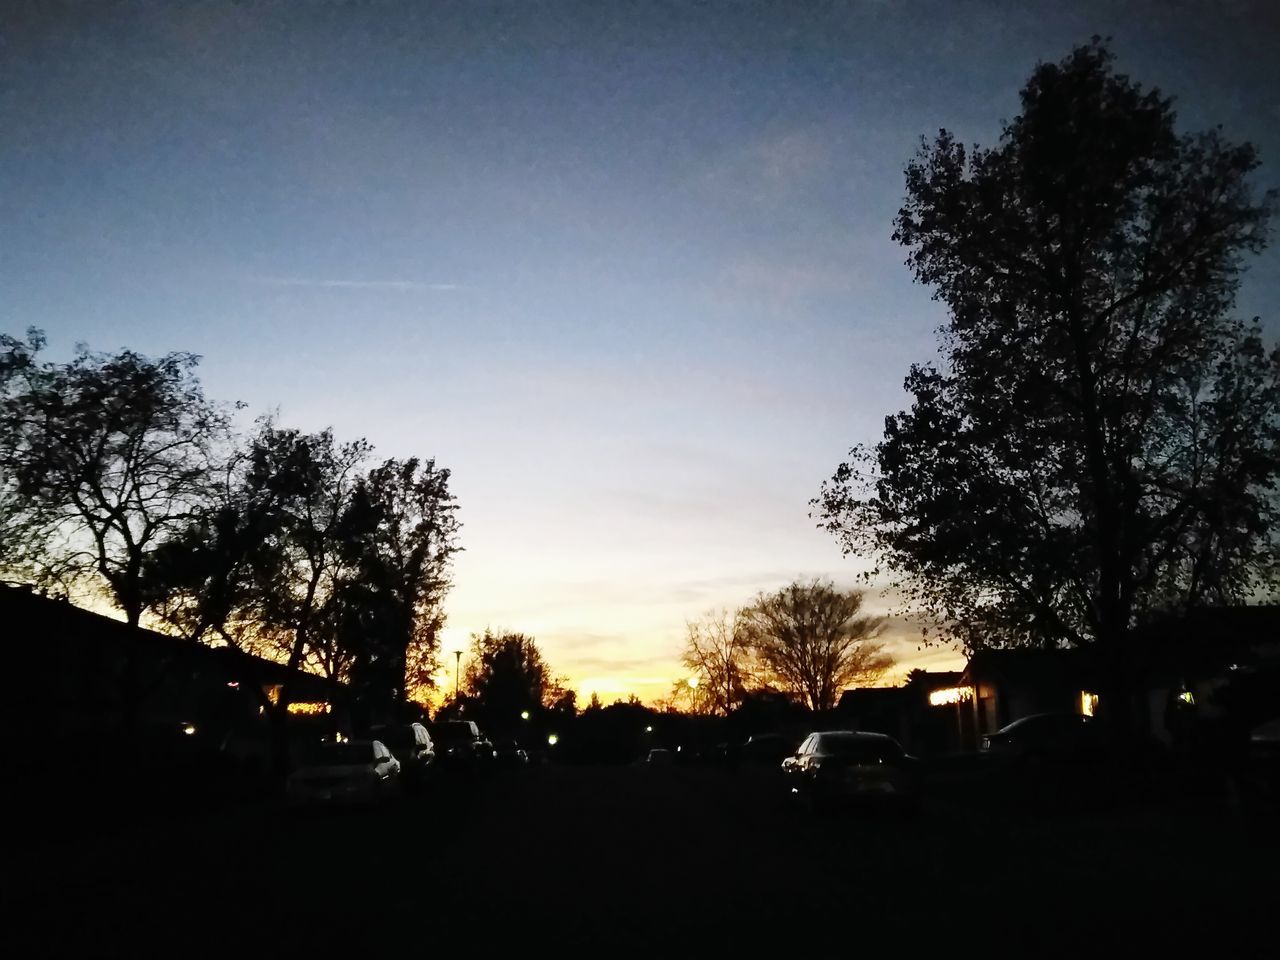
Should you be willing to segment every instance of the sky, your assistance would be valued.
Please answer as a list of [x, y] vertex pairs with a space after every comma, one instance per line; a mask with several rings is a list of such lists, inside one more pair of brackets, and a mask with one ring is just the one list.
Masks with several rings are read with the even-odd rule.
[[[943, 308], [913, 282], [890, 235], [905, 166], [922, 136], [945, 126], [967, 142], [994, 142], [1032, 68], [1096, 34], [1110, 36], [1122, 71], [1176, 96], [1184, 129], [1215, 125], [1262, 148], [1261, 186], [1280, 182], [1280, 5], [1269, 2], [1094, 2], [497, 3], [287, 2], [8, 3], [0, 14], [0, 330], [45, 329], [55, 359], [83, 342], [95, 349], [199, 353], [206, 393], [310, 431], [332, 425], [340, 438], [368, 437], [382, 456], [429, 456], [450, 469], [464, 524], [444, 643], [446, 656], [486, 627], [528, 632], [582, 697], [663, 696], [685, 673], [678, 660], [687, 621], [806, 576], [852, 586], [861, 567], [809, 518], [809, 502], [852, 444], [876, 441], [885, 416], [903, 407], [907, 366], [932, 358]], [[1280, 265], [1274, 249], [1253, 264], [1239, 306], [1275, 331]], [[962, 662], [955, 650], [921, 646], [917, 626], [895, 619], [887, 635], [900, 667], [950, 668]]]

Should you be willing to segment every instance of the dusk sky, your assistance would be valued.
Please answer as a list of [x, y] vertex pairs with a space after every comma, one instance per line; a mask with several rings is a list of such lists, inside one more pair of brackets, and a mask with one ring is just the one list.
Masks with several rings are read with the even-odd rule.
[[[207, 393], [311, 431], [331, 424], [342, 439], [368, 438], [383, 456], [430, 456], [451, 469], [464, 525], [449, 603], [445, 655], [487, 626], [527, 631], [582, 696], [663, 695], [679, 677], [684, 621], [807, 575], [851, 585], [860, 567], [808, 518], [809, 502], [852, 444], [877, 440], [884, 417], [905, 403], [901, 384], [910, 362], [931, 359], [942, 311], [912, 280], [889, 233], [903, 193], [902, 170], [921, 137], [945, 125], [967, 142], [992, 143], [1037, 60], [1057, 60], [1093, 34], [1111, 35], [1121, 70], [1177, 96], [1183, 129], [1215, 125], [1262, 148], [1261, 186], [1280, 184], [1280, 3], [1154, 3], [512, 3], [254, 2], [5, 4], [0, 27], [0, 330], [46, 329], [54, 358], [83, 340], [96, 350], [195, 351]], [[1274, 248], [1252, 265], [1239, 308], [1277, 328], [1280, 258]], [[918, 649], [918, 628], [895, 622], [892, 636], [905, 668], [956, 664], [954, 651]]]

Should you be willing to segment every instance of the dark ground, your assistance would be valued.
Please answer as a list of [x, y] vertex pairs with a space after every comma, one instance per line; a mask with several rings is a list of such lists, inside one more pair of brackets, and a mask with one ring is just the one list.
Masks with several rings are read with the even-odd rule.
[[921, 814], [911, 817], [859, 811], [815, 816], [794, 808], [758, 777], [712, 769], [544, 768], [500, 774], [473, 784], [440, 780], [430, 792], [373, 809], [293, 815], [260, 802], [218, 811], [111, 809], [110, 797], [94, 797], [91, 785], [76, 802], [11, 820], [5, 870], [6, 940], [23, 954], [206, 954], [228, 948], [240, 956], [333, 952], [358, 943], [360, 955], [507, 954], [538, 956], [588, 948], [595, 954], [844, 955], [878, 943], [910, 956], [934, 949], [1031, 956], [1205, 948], [1224, 955], [1276, 955], [1261, 939], [1275, 930], [1277, 833], [1273, 814], [1237, 820], [1212, 803], [1159, 803], [1159, 812], [1121, 804], [1104, 813], [1079, 812], [1098, 789], [1079, 777], [1018, 792], [956, 783], [936, 785]]

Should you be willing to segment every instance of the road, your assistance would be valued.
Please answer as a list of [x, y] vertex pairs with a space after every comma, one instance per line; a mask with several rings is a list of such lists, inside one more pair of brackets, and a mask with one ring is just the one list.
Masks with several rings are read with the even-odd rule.
[[1194, 943], [1237, 954], [1266, 930], [1275, 907], [1275, 828], [1264, 821], [1242, 825], [1218, 813], [1117, 811], [1088, 817], [1057, 806], [1045, 814], [939, 791], [914, 818], [858, 812], [816, 816], [794, 808], [760, 779], [713, 770], [551, 767], [494, 776], [474, 784], [441, 782], [426, 794], [371, 809], [292, 815], [263, 803], [222, 810], [115, 811], [88, 798], [17, 824], [11, 833], [5, 887], [8, 936], [25, 954], [192, 953], [227, 947], [247, 956], [334, 952], [357, 943], [364, 955], [465, 951], [471, 955], [581, 951], [610, 955], [783, 952], [835, 957], [877, 943], [911, 955], [948, 947], [1034, 956], [1079, 954], [1120, 947], [1185, 950]]

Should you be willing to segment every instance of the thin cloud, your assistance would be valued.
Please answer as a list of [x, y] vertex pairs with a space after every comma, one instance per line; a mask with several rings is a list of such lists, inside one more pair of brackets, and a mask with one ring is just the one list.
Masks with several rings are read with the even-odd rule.
[[464, 287], [460, 284], [397, 279], [387, 280], [335, 279], [322, 279], [283, 277], [253, 277], [253, 282], [268, 286], [366, 290], [431, 291], [443, 292], [460, 290]]

